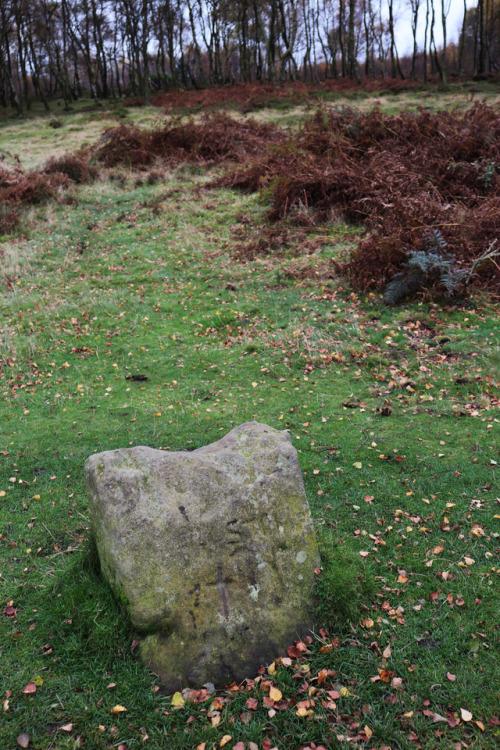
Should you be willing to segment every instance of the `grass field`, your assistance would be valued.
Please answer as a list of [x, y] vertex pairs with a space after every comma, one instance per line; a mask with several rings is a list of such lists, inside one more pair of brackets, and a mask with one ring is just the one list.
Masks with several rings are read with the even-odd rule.
[[[379, 295], [357, 296], [342, 279], [321, 275], [322, 263], [350, 248], [357, 229], [338, 224], [323, 232], [323, 246], [305, 258], [290, 250], [243, 263], [230, 251], [248, 230], [242, 215], [263, 223], [265, 207], [254, 196], [205, 186], [214, 175], [195, 165], [182, 165], [151, 186], [134, 172], [108, 173], [94, 184], [73, 189], [73, 199], [30, 210], [20, 234], [2, 238], [0, 349], [0, 686], [3, 702], [0, 747], [10, 750], [23, 745], [39, 750], [132, 748], [263, 748], [494, 748], [500, 736], [498, 701], [498, 537], [500, 513], [498, 491], [499, 364], [497, 311], [491, 298], [481, 295], [455, 306], [419, 300], [394, 308], [382, 306]], [[98, 573], [88, 537], [89, 520], [83, 482], [83, 461], [93, 452], [139, 444], [170, 450], [188, 450], [218, 439], [236, 425], [254, 419], [289, 431], [300, 459], [323, 560], [317, 588], [316, 630], [305, 651], [295, 650], [243, 684], [208, 696], [197, 689], [172, 702], [136, 657], [133, 634]], [[55, 130], [46, 120], [6, 121], [0, 129], [0, 147], [19, 154], [25, 166], [37, 166], [50, 154], [93, 141], [109, 121], [75, 111]], [[144, 121], [159, 114], [136, 109], [130, 116]], [[282, 700], [270, 701], [271, 684], [282, 692]]]

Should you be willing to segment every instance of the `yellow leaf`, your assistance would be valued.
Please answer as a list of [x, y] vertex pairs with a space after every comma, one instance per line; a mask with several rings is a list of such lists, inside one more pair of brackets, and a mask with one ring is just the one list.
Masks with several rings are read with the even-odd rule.
[[224, 735], [220, 742], [219, 747], [222, 747], [228, 743], [232, 739], [231, 735], [227, 735], [229, 734], [225, 735]]
[[399, 575], [397, 581], [399, 583], [404, 583], [408, 582], [408, 579], [406, 575]]
[[37, 687], [41, 687], [42, 686], [44, 681], [42, 677], [39, 675], [37, 675], [34, 679], [33, 681], [34, 683]]
[[465, 722], [471, 721], [472, 717], [472, 713], [467, 710], [463, 708], [460, 708], [462, 720]]
[[474, 559], [471, 558], [466, 556], [465, 558], [464, 556], [464, 562], [465, 562], [467, 566], [473, 565], [475, 563]]
[[443, 553], [444, 547], [441, 545], [437, 545], [432, 551], [434, 555], [440, 554], [442, 551]]
[[365, 725], [364, 730], [368, 740], [372, 736], [373, 732], [367, 725]]
[[3, 490], [1, 490], [0, 493], [0, 497], [4, 497], [6, 494], [7, 493]]
[[118, 704], [112, 708], [110, 712], [114, 714], [119, 714], [128, 710], [123, 706]]
[[196, 750], [205, 750], [206, 748], [206, 743], [204, 742], [198, 745]]
[[483, 733], [485, 731], [485, 727], [483, 723], [480, 721], [476, 721], [474, 722], [478, 727]]
[[172, 698], [171, 705], [175, 707], [179, 707], [184, 706], [185, 702], [180, 692], [175, 692]]
[[362, 467], [362, 463], [360, 462], [354, 462], [353, 465], [354, 468], [361, 469]]
[[273, 662], [269, 665], [268, 669], [268, 673], [273, 676], [276, 672], [276, 667], [275, 662]]
[[258, 385], [258, 383], [254, 381], [251, 384], [253, 388], [256, 388]]
[[296, 712], [296, 715], [301, 716], [305, 716], [308, 714], [308, 710], [304, 707], [300, 707]]
[[281, 700], [282, 698], [282, 692], [277, 688], [271, 685], [269, 697], [274, 701], [277, 702]]
[[371, 618], [367, 617], [361, 624], [365, 627], [367, 628], [371, 628], [374, 626], [374, 622]]
[[348, 688], [346, 687], [341, 687], [340, 692], [341, 697], [345, 698], [351, 696], [351, 694]]

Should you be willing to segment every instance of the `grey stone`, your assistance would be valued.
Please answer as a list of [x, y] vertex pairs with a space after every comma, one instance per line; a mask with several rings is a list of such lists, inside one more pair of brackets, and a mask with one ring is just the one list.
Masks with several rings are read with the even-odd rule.
[[191, 452], [166, 452], [145, 447], [109, 451], [91, 456], [84, 464], [91, 518], [103, 575], [126, 610], [137, 633], [141, 657], [169, 691], [189, 685], [198, 687], [208, 680], [220, 685], [254, 675], [255, 669], [279, 656], [293, 640], [311, 630], [314, 568], [320, 561], [296, 450], [287, 431], [280, 432], [254, 421], [237, 427], [217, 442]]

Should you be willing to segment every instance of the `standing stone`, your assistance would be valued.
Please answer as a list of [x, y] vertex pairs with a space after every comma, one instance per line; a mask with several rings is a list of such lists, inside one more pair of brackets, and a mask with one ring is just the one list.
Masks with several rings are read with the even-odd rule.
[[103, 574], [127, 612], [138, 635], [141, 657], [170, 692], [188, 685], [199, 686], [208, 681], [221, 685], [253, 675], [259, 665], [269, 663], [312, 627], [314, 570], [319, 558], [297, 454], [286, 431], [279, 432], [263, 424], [252, 422], [239, 426], [217, 442], [191, 452], [168, 452], [142, 447], [109, 451], [91, 456], [84, 465], [91, 517]]

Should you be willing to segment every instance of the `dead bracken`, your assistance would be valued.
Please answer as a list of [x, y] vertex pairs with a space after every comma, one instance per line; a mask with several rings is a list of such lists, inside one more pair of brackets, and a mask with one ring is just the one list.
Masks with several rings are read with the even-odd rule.
[[[226, 175], [215, 184], [251, 191], [259, 190], [269, 205], [268, 218], [272, 221], [286, 218], [304, 226], [328, 223], [340, 215], [348, 222], [364, 225], [368, 231], [343, 267], [355, 287], [364, 290], [383, 287], [404, 265], [411, 253], [440, 251], [453, 260], [456, 269], [466, 271], [495, 244], [500, 224], [500, 117], [496, 110], [484, 104], [477, 104], [468, 111], [408, 112], [385, 117], [378, 107], [367, 114], [351, 109], [320, 109], [305, 124], [297, 136], [268, 151], [263, 158]], [[500, 267], [491, 259], [475, 266], [472, 284], [488, 287], [496, 286], [500, 279]]]

